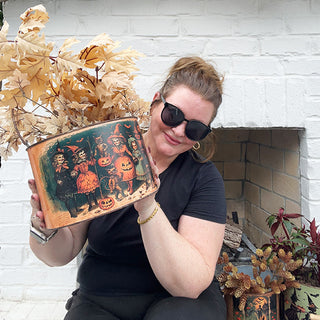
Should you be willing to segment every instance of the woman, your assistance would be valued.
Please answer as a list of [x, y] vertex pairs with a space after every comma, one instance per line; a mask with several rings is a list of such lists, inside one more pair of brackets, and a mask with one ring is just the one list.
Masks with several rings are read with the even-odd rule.
[[[111, 214], [86, 222], [61, 229], [44, 245], [40, 245], [32, 237], [30, 241], [31, 247], [35, 254], [48, 265], [57, 266], [66, 264], [77, 256], [88, 238], [88, 244], [84, 258], [78, 272], [79, 291], [74, 293], [65, 320], [128, 319], [143, 319], [147, 320], [168, 319], [226, 319], [226, 314], [224, 302], [217, 283], [214, 279], [215, 268], [223, 240], [226, 211], [223, 181], [215, 166], [210, 162], [202, 161], [192, 148], [199, 146], [198, 142], [211, 132], [209, 126], [216, 114], [222, 99], [222, 81], [213, 67], [197, 56], [179, 59], [170, 70], [167, 78], [161, 89], [154, 96], [151, 106], [151, 123], [148, 131], [144, 136], [144, 140], [153, 160], [154, 169], [159, 176], [160, 187], [157, 194], [143, 199], [130, 206]], [[32, 219], [34, 227], [43, 231], [48, 237], [52, 231], [46, 230], [33, 179], [31, 180], [33, 214]]]

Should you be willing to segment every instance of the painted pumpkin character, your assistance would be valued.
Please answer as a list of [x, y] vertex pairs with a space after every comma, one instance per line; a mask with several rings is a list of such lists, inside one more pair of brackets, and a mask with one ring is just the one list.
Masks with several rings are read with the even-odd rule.
[[136, 174], [136, 178], [138, 181], [142, 181], [146, 183], [146, 187], [147, 189], [151, 182], [151, 175], [147, 169], [146, 171], [145, 163], [147, 163], [146, 160], [143, 155], [138, 146], [138, 144], [135, 138], [131, 136], [128, 140], [128, 142], [129, 146], [132, 151], [133, 159], [135, 166]]
[[94, 166], [96, 162], [96, 159], [87, 160], [87, 155], [84, 149], [76, 146], [67, 146], [72, 150], [74, 154], [74, 158], [75, 164], [73, 171], [74, 176], [78, 175], [77, 181], [76, 181], [78, 193], [85, 194], [87, 198], [87, 201], [89, 205], [89, 210], [93, 209], [92, 202], [98, 205], [97, 199], [95, 194], [95, 190], [100, 186], [98, 177], [93, 171], [89, 170], [89, 166]]
[[113, 198], [111, 197], [106, 197], [108, 198], [104, 198], [99, 201], [99, 207], [103, 210], [108, 210], [112, 209], [113, 205], [114, 207], [115, 202]]
[[126, 182], [128, 187], [127, 190], [129, 194], [133, 194], [133, 180], [136, 176], [135, 166], [134, 165], [131, 152], [128, 149], [125, 143], [125, 139], [120, 132], [119, 128], [120, 124], [117, 124], [113, 133], [113, 135], [109, 136], [107, 141], [112, 147], [114, 165], [116, 169], [118, 174], [121, 178], [122, 181]]
[[56, 183], [56, 195], [59, 200], [63, 201], [72, 218], [77, 217], [77, 213], [79, 210], [76, 203], [75, 194], [77, 193], [77, 189], [74, 180], [71, 175], [71, 170], [67, 160], [66, 159], [64, 150], [58, 147], [55, 153], [52, 158], [52, 165], [54, 169], [54, 175]]

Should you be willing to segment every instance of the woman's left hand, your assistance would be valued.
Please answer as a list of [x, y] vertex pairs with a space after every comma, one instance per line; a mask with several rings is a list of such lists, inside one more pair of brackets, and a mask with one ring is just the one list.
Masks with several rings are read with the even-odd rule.
[[[134, 206], [135, 208], [138, 212], [140, 216], [140, 212], [142, 213], [146, 211], [150, 211], [148, 209], [154, 207], [155, 197], [156, 192], [152, 194], [136, 202], [135, 201]], [[149, 160], [150, 165], [150, 169], [154, 178], [154, 182], [158, 187], [159, 188], [160, 186], [159, 171], [156, 165], [156, 163], [153, 159], [151, 155], [151, 151], [148, 147], [147, 153]]]

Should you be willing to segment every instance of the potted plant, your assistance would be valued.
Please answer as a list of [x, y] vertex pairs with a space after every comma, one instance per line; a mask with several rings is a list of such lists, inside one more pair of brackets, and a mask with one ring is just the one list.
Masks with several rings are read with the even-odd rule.
[[223, 264], [223, 270], [217, 277], [222, 289], [227, 305], [227, 320], [236, 319], [279, 319], [280, 310], [279, 309], [279, 294], [283, 291], [290, 287], [298, 287], [299, 285], [292, 273], [303, 264], [300, 259], [294, 260], [290, 252], [286, 253], [282, 248], [275, 252], [269, 247], [264, 250], [260, 249], [256, 249], [256, 254], [251, 256], [251, 265], [241, 266], [236, 266], [230, 262], [227, 253], [223, 252], [222, 256], [219, 259], [218, 264]]
[[[55, 44], [47, 41], [42, 31], [49, 18], [46, 9], [41, 5], [27, 9], [20, 17], [22, 22], [14, 40], [7, 40], [8, 25], [5, 21], [0, 33], [0, 78], [3, 82], [3, 87], [0, 93], [0, 156], [6, 160], [23, 143], [27, 148], [33, 172], [40, 194], [41, 204], [47, 214], [45, 218], [48, 228], [56, 228], [74, 223], [113, 211], [156, 190], [140, 129], [147, 127], [149, 116], [149, 104], [138, 96], [133, 87], [134, 71], [138, 70], [134, 61], [143, 55], [132, 49], [119, 50], [119, 42], [115, 42], [105, 34], [100, 34], [76, 54], [69, 47], [79, 42], [73, 38], [66, 39], [54, 55]], [[136, 169], [139, 165], [139, 180]], [[113, 121], [118, 118], [120, 122]]]
[[320, 273], [319, 269], [320, 259], [320, 232], [314, 218], [312, 221], [306, 220], [306, 224], [302, 224], [302, 226], [298, 226], [294, 223], [294, 219], [302, 217], [302, 215], [295, 213], [285, 213], [283, 208], [280, 208], [278, 212], [270, 215], [267, 220], [272, 236], [269, 243], [265, 244], [262, 248], [271, 248], [272, 252], [280, 249], [286, 252], [291, 252], [293, 259], [301, 259], [303, 263], [301, 267], [292, 272], [300, 284], [300, 289], [289, 289], [284, 292], [284, 306], [286, 319], [311, 319], [312, 315], [319, 314], [320, 304]]

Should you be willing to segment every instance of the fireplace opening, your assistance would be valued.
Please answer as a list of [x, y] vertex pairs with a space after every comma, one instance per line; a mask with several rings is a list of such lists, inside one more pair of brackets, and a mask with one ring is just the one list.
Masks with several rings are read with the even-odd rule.
[[[236, 214], [239, 226], [255, 246], [260, 247], [267, 242], [270, 235], [266, 220], [269, 214], [277, 212], [281, 206], [289, 213], [301, 213], [300, 172], [300, 137], [302, 130], [294, 128], [242, 129], [214, 129], [217, 140], [216, 152], [212, 159], [224, 179], [228, 219], [232, 220]], [[203, 142], [201, 147], [204, 152], [207, 145]], [[297, 219], [297, 225], [302, 223]]]

